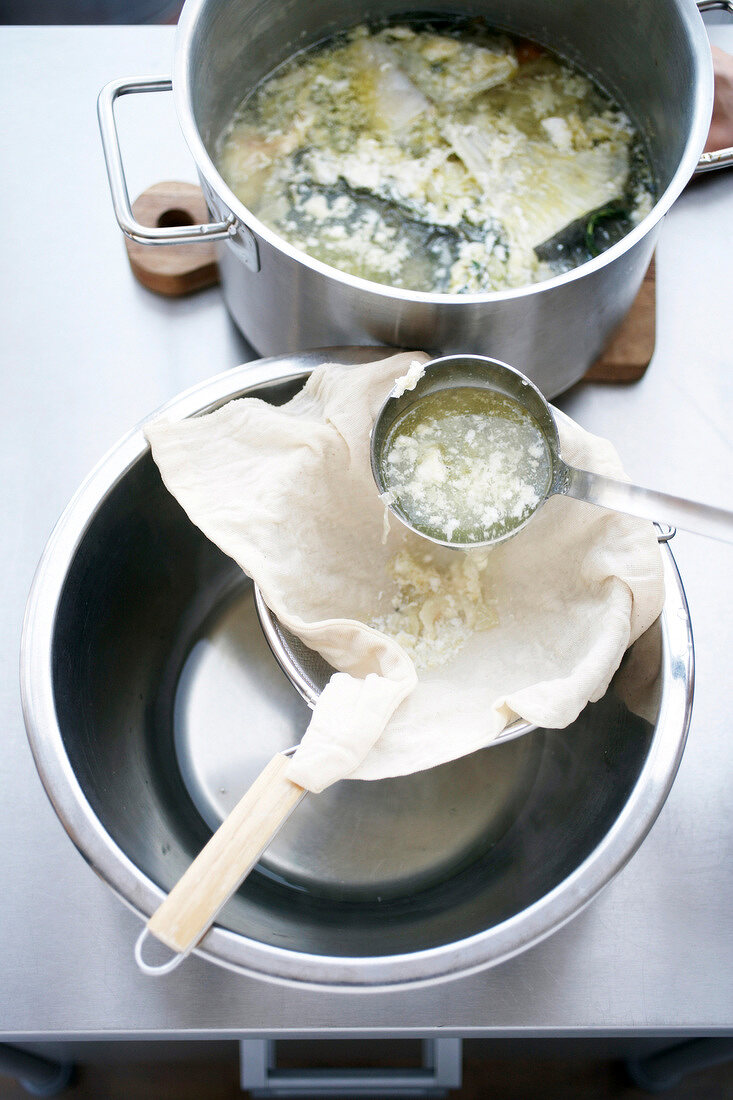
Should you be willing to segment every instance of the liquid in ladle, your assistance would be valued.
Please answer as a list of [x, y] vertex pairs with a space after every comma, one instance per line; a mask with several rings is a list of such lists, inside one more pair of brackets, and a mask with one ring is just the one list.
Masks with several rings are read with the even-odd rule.
[[465, 386], [439, 390], [416, 401], [393, 425], [385, 441], [380, 460], [382, 479], [396, 508], [415, 529], [435, 539], [459, 545], [468, 545], [498, 540], [522, 525], [544, 500], [550, 487], [552, 468], [550, 451], [539, 425], [518, 401], [504, 394], [482, 388]]

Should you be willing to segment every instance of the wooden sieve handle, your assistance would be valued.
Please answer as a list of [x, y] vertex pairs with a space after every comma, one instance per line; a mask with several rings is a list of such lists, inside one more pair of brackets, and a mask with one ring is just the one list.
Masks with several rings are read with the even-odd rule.
[[[305, 789], [292, 782], [285, 774], [291, 758], [280, 752], [270, 761], [183, 875], [147, 923], [147, 931], [181, 956], [185, 956], [199, 941], [206, 932], [222, 907], [243, 881], [277, 832], [306, 793]], [[146, 965], [144, 969], [151, 973], [156, 969]]]

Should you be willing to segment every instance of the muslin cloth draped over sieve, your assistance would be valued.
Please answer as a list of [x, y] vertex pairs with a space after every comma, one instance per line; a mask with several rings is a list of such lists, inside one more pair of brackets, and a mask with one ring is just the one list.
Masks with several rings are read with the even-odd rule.
[[[367, 623], [395, 590], [389, 564], [400, 549], [424, 554], [426, 544], [393, 519], [385, 539], [384, 509], [371, 476], [368, 439], [374, 416], [394, 383], [422, 353], [402, 353], [361, 366], [320, 365], [293, 399], [279, 408], [257, 398], [236, 399], [212, 413], [175, 422], [161, 416], [145, 429], [164, 482], [195, 524], [258, 584], [266, 602], [281, 623], [319, 653], [337, 670], [319, 699], [300, 746], [289, 765], [292, 780], [315, 792], [344, 777], [373, 780], [428, 768], [485, 747], [517, 716], [543, 727], [562, 728], [574, 720], [586, 703], [602, 697], [627, 647], [649, 627], [661, 611], [664, 597], [661, 556], [653, 525], [565, 497], [551, 497], [521, 533], [491, 550], [485, 573], [495, 596], [498, 626], [472, 633], [460, 650], [444, 664], [418, 674], [405, 649]], [[556, 411], [563, 457], [576, 466], [618, 478], [625, 478], [616, 449]]]

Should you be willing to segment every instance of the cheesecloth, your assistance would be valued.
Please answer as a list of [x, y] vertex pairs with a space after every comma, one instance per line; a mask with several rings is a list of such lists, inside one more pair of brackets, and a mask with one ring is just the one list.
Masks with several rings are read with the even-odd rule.
[[[426, 769], [486, 746], [516, 717], [543, 727], [562, 728], [573, 721], [587, 702], [601, 699], [627, 647], [649, 627], [662, 610], [664, 594], [661, 556], [653, 525], [562, 496], [551, 497], [520, 533], [488, 551], [451, 551], [431, 546], [393, 519], [389, 525], [370, 472], [369, 435], [374, 417], [397, 378], [405, 375], [411, 363], [428, 360], [422, 353], [403, 353], [362, 366], [320, 365], [293, 399], [279, 408], [257, 398], [240, 398], [209, 414], [176, 422], [160, 417], [145, 430], [164, 482], [195, 524], [258, 584], [268, 606], [280, 622], [337, 669], [319, 699], [302, 741], [288, 768], [291, 780], [315, 792], [342, 778], [378, 779]], [[402, 550], [424, 558], [429, 551], [433, 566], [444, 571], [461, 553], [489, 555], [479, 579], [497, 622], [492, 628], [473, 630], [445, 663], [419, 671], [402, 645], [368, 623], [393, 608], [395, 555]], [[616, 449], [555, 410], [564, 460], [597, 473], [625, 479]]]

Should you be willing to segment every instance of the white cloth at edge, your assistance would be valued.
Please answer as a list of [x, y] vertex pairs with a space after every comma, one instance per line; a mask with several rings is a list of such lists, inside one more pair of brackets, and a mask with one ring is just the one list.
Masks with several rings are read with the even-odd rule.
[[[196, 525], [258, 583], [265, 600], [278, 619], [337, 669], [318, 701], [303, 740], [289, 767], [292, 780], [315, 792], [342, 778], [378, 779], [428, 768], [485, 747], [517, 716], [543, 727], [562, 728], [574, 720], [587, 702], [601, 699], [626, 649], [660, 615], [664, 597], [661, 556], [653, 525], [564, 497], [551, 497], [521, 533], [493, 549], [486, 573], [496, 594], [499, 626], [472, 635], [462, 649], [444, 665], [417, 675], [412, 660], [394, 640], [365, 624], [389, 598], [393, 583], [386, 566], [400, 548], [424, 551], [426, 544], [393, 519], [383, 542], [384, 510], [370, 472], [369, 435], [374, 416], [393, 384], [422, 353], [403, 353], [362, 366], [323, 365], [314, 371], [301, 392], [279, 408], [256, 398], [240, 398], [209, 414], [176, 422], [160, 418], [145, 431], [164, 482]], [[571, 464], [614, 477], [625, 477], [615, 448], [556, 411], [563, 457]]]

